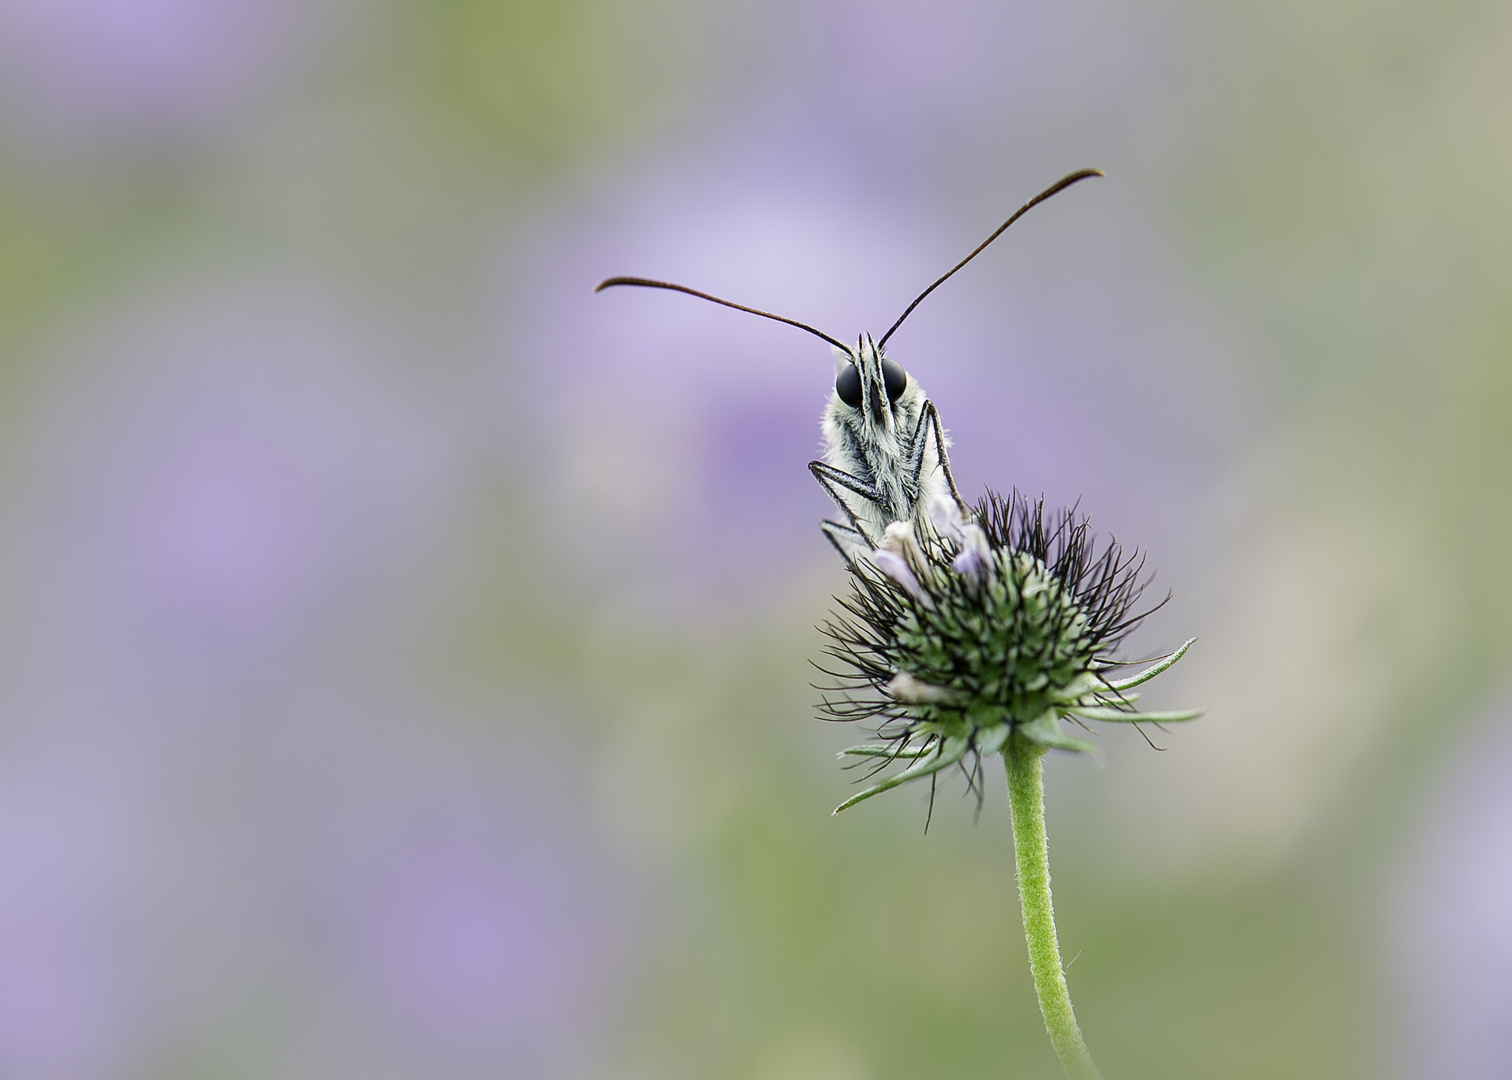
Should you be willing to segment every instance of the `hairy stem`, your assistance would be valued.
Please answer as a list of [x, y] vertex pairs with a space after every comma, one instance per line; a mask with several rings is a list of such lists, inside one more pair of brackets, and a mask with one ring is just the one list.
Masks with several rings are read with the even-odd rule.
[[1011, 809], [1019, 888], [1031, 970], [1042, 1015], [1054, 1049], [1066, 1075], [1073, 1080], [1101, 1080], [1101, 1075], [1088, 1051], [1076, 1021], [1060, 957], [1053, 912], [1043, 800], [1043, 749], [1014, 734], [1003, 749]]

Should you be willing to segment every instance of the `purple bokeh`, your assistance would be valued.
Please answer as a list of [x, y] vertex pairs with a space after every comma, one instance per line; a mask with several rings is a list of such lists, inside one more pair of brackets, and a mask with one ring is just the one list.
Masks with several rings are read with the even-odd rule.
[[41, 677], [55, 664], [87, 666], [95, 683], [119, 677], [137, 683], [195, 672], [212, 678], [288, 660], [324, 633], [342, 633], [364, 586], [438, 536], [445, 510], [457, 496], [455, 466], [442, 423], [404, 383], [384, 380], [388, 358], [369, 327], [312, 291], [266, 281], [238, 281], [115, 318], [53, 347], [56, 390], [36, 407], [21, 456], [28, 469], [11, 533], [14, 603], [28, 629], [18, 647], [41, 653], [29, 674]]
[[535, 758], [497, 765], [488, 785], [504, 787], [489, 796], [476, 787], [459, 799], [454, 776], [449, 796], [427, 787], [415, 791], [416, 804], [380, 829], [364, 822], [358, 835], [334, 839], [330, 851], [342, 873], [330, 912], [330, 939], [338, 943], [337, 967], [396, 1043], [418, 1063], [455, 1061], [488, 1064], [524, 1075], [549, 1075], [602, 1052], [612, 1024], [610, 993], [618, 988], [616, 974], [632, 956], [632, 931], [645, 922], [635, 890], [564, 803], [566, 792], [546, 793], [526, 778], [533, 769], [562, 773], [566, 761]]
[[140, 993], [142, 983], [161, 983], [147, 955], [151, 914], [143, 888], [151, 844], [142, 821], [121, 789], [124, 776], [58, 752], [18, 753], [13, 747], [0, 777], [0, 946], [7, 959], [0, 967], [0, 1074], [11, 1076], [101, 1076], [142, 1052], [162, 1000], [157, 993]]
[[611, 991], [639, 918], [636, 891], [580, 812], [568, 723], [544, 723], [527, 710], [465, 722], [410, 673], [424, 652], [425, 583], [447, 580], [444, 553], [465, 515], [472, 478], [454, 410], [405, 376], [374, 313], [351, 309], [294, 276], [221, 280], [205, 274], [197, 285], [151, 290], [44, 347], [50, 361], [29, 422], [12, 427], [3, 595], [5, 756], [0, 761], [0, 943], [9, 958], [0, 977], [0, 1074], [90, 1078], [150, 1074], [195, 1048], [251, 1036], [280, 1075], [412, 1075], [440, 1062], [454, 1075], [562, 1076], [602, 1051], [575, 1026], [612, 1031]]
[[66, 150], [70, 157], [133, 144], [159, 144], [207, 131], [237, 115], [252, 99], [288, 81], [314, 41], [324, 39], [337, 4], [327, 0], [298, 4], [277, 0], [0, 0], [0, 111], [38, 153]]
[[1400, 1004], [1399, 1048], [1405, 1056], [1405, 1076], [1416, 1078], [1456, 1077], [1462, 1080], [1499, 1080], [1512, 1074], [1512, 787], [1506, 780], [1512, 768], [1512, 707], [1504, 700], [1492, 710], [1479, 735], [1468, 742], [1427, 795], [1424, 824], [1409, 851], [1391, 900], [1386, 952], [1395, 965], [1396, 996]]

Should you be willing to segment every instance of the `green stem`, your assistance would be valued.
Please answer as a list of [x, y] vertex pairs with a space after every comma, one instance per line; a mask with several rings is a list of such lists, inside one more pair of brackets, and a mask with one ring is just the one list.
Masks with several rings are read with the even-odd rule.
[[1003, 749], [1012, 817], [1019, 888], [1031, 970], [1042, 1015], [1055, 1052], [1067, 1077], [1073, 1080], [1101, 1080], [1101, 1075], [1088, 1051], [1076, 1021], [1060, 957], [1053, 912], [1043, 800], [1043, 749], [1014, 734]]

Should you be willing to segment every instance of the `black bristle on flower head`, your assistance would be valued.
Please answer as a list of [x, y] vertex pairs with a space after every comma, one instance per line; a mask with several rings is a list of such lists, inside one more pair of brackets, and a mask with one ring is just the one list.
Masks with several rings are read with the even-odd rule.
[[1119, 666], [1113, 655], [1131, 631], [1168, 601], [1169, 595], [1153, 606], [1131, 616], [1130, 613], [1155, 575], [1142, 576], [1146, 558], [1135, 548], [1126, 555], [1122, 546], [1111, 536], [1099, 552], [1090, 521], [1074, 507], [1055, 509], [1046, 520], [1043, 497], [1032, 501], [1015, 490], [1007, 499], [989, 490], [975, 508], [975, 517], [992, 547], [1022, 551], [1045, 565], [1052, 576], [1063, 582], [1087, 619], [1098, 660], [1105, 666]]
[[1143, 575], [1144, 559], [1111, 539], [1100, 546], [1088, 520], [1074, 508], [1045, 512], [1043, 500], [988, 492], [967, 520], [953, 503], [941, 502], [930, 510], [935, 526], [919, 535], [904, 522], [891, 525], [880, 549], [850, 563], [852, 590], [822, 629], [831, 639], [821, 671], [833, 678], [818, 709], [826, 720], [870, 722], [883, 742], [845, 751], [880, 762], [873, 774], [900, 760], [909, 767], [852, 798], [840, 809], [907, 780], [961, 765], [972, 789], [980, 756], [999, 751], [1011, 736], [1045, 747], [1090, 752], [1096, 745], [1061, 732], [1061, 719], [1169, 722], [1194, 718], [1199, 713], [1136, 713], [1123, 691], [1154, 676], [1181, 657], [1188, 644], [1133, 679], [1111, 680], [1106, 672], [1124, 664], [1114, 655], [1132, 629], [1159, 606], [1133, 612], [1149, 578]]

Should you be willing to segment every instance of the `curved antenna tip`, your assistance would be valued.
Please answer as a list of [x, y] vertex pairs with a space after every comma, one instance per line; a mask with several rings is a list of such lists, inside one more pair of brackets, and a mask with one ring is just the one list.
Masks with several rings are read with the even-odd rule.
[[1035, 206], [1077, 182], [1088, 178], [1107, 176], [1102, 170], [1088, 167], [1078, 170], [1062, 178], [1032, 198], [1011, 215], [1004, 223], [964, 258], [934, 282], [913, 300], [877, 343], [879, 348], [885, 345], [887, 341], [918, 305], [932, 292], [973, 259], [1016, 221]]
[[834, 338], [813, 327], [799, 321], [736, 303], [678, 284], [640, 277], [622, 276], [605, 279], [594, 288], [595, 294], [609, 287], [624, 285], [661, 289], [683, 293], [727, 307], [798, 328], [826, 341], [835, 347], [848, 352], [845, 346]]

